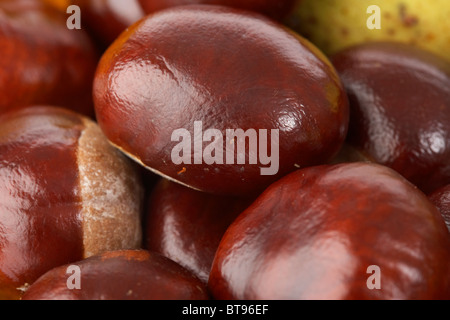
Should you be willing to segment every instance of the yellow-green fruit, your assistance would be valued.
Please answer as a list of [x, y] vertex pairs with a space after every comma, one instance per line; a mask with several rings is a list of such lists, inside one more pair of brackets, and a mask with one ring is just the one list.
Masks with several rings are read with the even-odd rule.
[[[364, 42], [375, 41], [395, 41], [412, 44], [436, 53], [450, 61], [450, 0], [301, 0], [294, 14], [286, 21], [289, 26], [316, 44], [325, 54], [329, 55], [347, 47]], [[367, 13], [368, 6], [377, 5], [380, 9], [381, 29], [368, 29], [367, 22], [375, 12]]]

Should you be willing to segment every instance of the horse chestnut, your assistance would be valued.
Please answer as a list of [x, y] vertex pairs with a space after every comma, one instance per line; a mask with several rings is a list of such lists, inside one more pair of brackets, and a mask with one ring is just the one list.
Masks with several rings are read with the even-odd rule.
[[66, 25], [66, 15], [54, 7], [37, 0], [1, 0], [0, 5], [0, 47], [2, 52], [0, 62], [0, 113], [4, 113], [10, 110], [31, 105], [56, 105], [69, 108], [89, 116], [94, 116], [92, 97], [92, 83], [98, 59], [98, 54], [88, 35], [82, 30], [69, 30]]
[[235, 218], [251, 204], [253, 198], [246, 199], [213, 195], [193, 190], [163, 178], [158, 183], [149, 197], [148, 206], [145, 217], [145, 246], [148, 250], [159, 253], [173, 260], [186, 268], [203, 281], [207, 282], [213, 259], [221, 238], [228, 227]]
[[[169, 259], [158, 254], [142, 250], [122, 250], [108, 252], [82, 260], [71, 265], [61, 266], [51, 270], [38, 279], [24, 294], [23, 300], [208, 300], [209, 296], [205, 285], [188, 271]], [[78, 272], [79, 279], [74, 279], [71, 285], [80, 287], [76, 289], [67, 287], [69, 280], [71, 267], [74, 269], [73, 273]]]
[[109, 250], [140, 248], [142, 243], [141, 219], [143, 194], [140, 178], [133, 163], [109, 144], [97, 124], [85, 117], [63, 108], [33, 106], [4, 114], [0, 119], [0, 299], [17, 299], [29, 285], [45, 272], [55, 267]]
[[209, 280], [209, 287], [215, 299], [247, 299], [280, 300], [303, 299], [450, 299], [450, 235], [439, 212], [423, 193], [392, 169], [376, 164], [358, 162], [342, 164], [318, 166], [302, 169], [287, 176], [272, 185], [245, 211], [230, 226], [223, 237], [216, 254]]
[[337, 153], [345, 138], [348, 122], [348, 101], [339, 78], [330, 62], [310, 43], [276, 23], [259, 15], [220, 6], [197, 6], [191, 5], [164, 10], [144, 18], [124, 32], [102, 56], [94, 82], [94, 97], [97, 119], [102, 129], [113, 144], [151, 170], [169, 179], [201, 191], [226, 195], [255, 195], [280, 177], [301, 167], [325, 163]]
[[83, 21], [102, 46], [108, 46], [128, 27], [143, 17], [144, 13], [140, 5], [137, 0], [129, 0], [125, 1], [121, 0], [71, 0], [72, 4], [79, 6], [83, 14]]
[[339, 53], [332, 57], [332, 62], [338, 71], [348, 93], [350, 102], [350, 123], [348, 137], [348, 143], [369, 156], [374, 161], [393, 168], [428, 194], [436, 189], [450, 183], [450, 64], [441, 58], [420, 49], [400, 43], [369, 43], [350, 48]]

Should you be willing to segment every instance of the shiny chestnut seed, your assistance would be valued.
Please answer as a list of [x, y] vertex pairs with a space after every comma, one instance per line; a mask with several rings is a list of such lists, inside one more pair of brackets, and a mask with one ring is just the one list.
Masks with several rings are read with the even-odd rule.
[[436, 190], [429, 195], [430, 200], [435, 204], [443, 216], [447, 226], [450, 232], [450, 184], [448, 185], [443, 187]]
[[85, 117], [66, 109], [51, 107], [32, 107], [13, 111], [0, 117], [0, 299], [17, 299], [29, 285], [45, 272], [55, 267], [85, 258], [108, 250], [141, 248], [142, 242], [142, 188], [135, 164], [110, 145], [97, 124]]
[[[24, 294], [23, 300], [208, 300], [209, 296], [205, 285], [188, 271], [173, 261], [161, 255], [143, 250], [122, 250], [120, 251], [106, 252], [100, 255], [88, 258], [70, 265], [61, 266], [49, 271], [37, 280]], [[74, 288], [68, 287], [69, 282]], [[72, 274], [74, 279], [68, 279]]]
[[148, 201], [149, 205], [145, 217], [145, 246], [148, 250], [159, 253], [175, 261], [189, 270], [200, 279], [206, 283], [208, 279], [213, 259], [221, 238], [232, 221], [251, 204], [254, 198], [239, 198], [213, 195], [193, 190], [165, 179], [161, 179], [151, 194]]
[[97, 117], [100, 126], [113, 144], [149, 169], [167, 178], [198, 190], [216, 194], [244, 196], [257, 193], [282, 176], [298, 168], [326, 162], [336, 154], [345, 138], [348, 124], [348, 101], [340, 81], [332, 65], [316, 48], [304, 39], [262, 16], [224, 7], [192, 5], [167, 9], [146, 17], [127, 30], [107, 51], [101, 59], [94, 83], [94, 98]]
[[198, 4], [217, 5], [226, 6], [261, 13], [276, 20], [280, 20], [288, 15], [293, 10], [296, 0], [279, 0], [275, 1], [271, 0], [139, 0], [142, 7], [147, 14], [153, 13], [163, 9], [177, 6]]
[[389, 43], [370, 43], [351, 48], [333, 56], [332, 61], [339, 73], [348, 93], [350, 102], [350, 124], [348, 138], [349, 144], [365, 153], [376, 162], [393, 168], [424, 191], [428, 193], [450, 182], [450, 64], [431, 54], [403, 44]]
[[144, 13], [140, 5], [137, 0], [70, 0], [71, 3], [80, 7], [82, 14], [83, 22], [101, 45], [102, 48], [111, 44], [124, 30], [144, 16]]
[[92, 96], [92, 83], [98, 59], [98, 54], [88, 35], [82, 30], [69, 30], [66, 25], [67, 15], [54, 7], [37, 0], [2, 0], [0, 4], [0, 46], [1, 50], [0, 69], [0, 114], [14, 109], [31, 105], [56, 105], [69, 108], [80, 113], [90, 116], [94, 115]]
[[271, 300], [312, 299], [350, 300], [355, 299], [450, 299], [450, 250], [450, 236], [441, 215], [424, 194], [394, 170], [378, 164], [362, 163], [347, 163], [306, 168], [290, 174], [269, 187], [251, 206], [235, 220], [226, 232], [218, 248], [209, 280], [209, 287], [215, 299], [267, 299]]

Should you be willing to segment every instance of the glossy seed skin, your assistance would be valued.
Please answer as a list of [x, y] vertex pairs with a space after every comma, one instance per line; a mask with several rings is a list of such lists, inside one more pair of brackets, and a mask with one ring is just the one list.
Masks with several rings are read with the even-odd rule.
[[350, 48], [332, 57], [332, 61], [339, 73], [348, 93], [350, 102], [350, 124], [348, 138], [349, 143], [369, 156], [374, 161], [392, 168], [400, 173], [426, 193], [430, 193], [436, 189], [450, 183], [450, 120], [450, 64], [434, 55], [406, 45], [391, 43], [370, 43]]
[[162, 178], [155, 187], [148, 201], [148, 207], [145, 217], [145, 245], [148, 250], [164, 255], [190, 270], [203, 281], [207, 282], [213, 259], [220, 241], [227, 228], [239, 214], [247, 208], [254, 199], [219, 196], [197, 191]]
[[[271, 186], [243, 213], [233, 223], [224, 235], [215, 258], [209, 281], [209, 287], [215, 299], [311, 300], [320, 299], [342, 300], [381, 299], [448, 299], [450, 279], [450, 236], [441, 215], [424, 194], [393, 170], [377, 164], [363, 163], [349, 163], [308, 168], [292, 173]], [[374, 271], [368, 272], [370, 266], [378, 266], [381, 273], [381, 289], [369, 289], [368, 283], [375, 284], [370, 278]]]
[[147, 14], [156, 12], [165, 9], [176, 6], [201, 4], [226, 6], [261, 13], [276, 20], [280, 20], [285, 17], [294, 8], [295, 0], [280, 0], [276, 1], [270, 0], [139, 0], [143, 9]]
[[[94, 98], [98, 123], [112, 143], [150, 169], [168, 178], [198, 190], [223, 195], [246, 195], [258, 193], [275, 180], [297, 168], [326, 162], [338, 151], [346, 135], [348, 123], [348, 102], [339, 78], [329, 61], [310, 43], [270, 20], [234, 9], [204, 5], [173, 8], [148, 16], [130, 28], [112, 45], [101, 59], [94, 84]], [[250, 165], [249, 153], [257, 154], [246, 145], [244, 164], [225, 160], [227, 145], [233, 145], [234, 139], [225, 141], [226, 129], [247, 131], [251, 129], [260, 134], [267, 130], [267, 150], [271, 150], [272, 130], [278, 130], [279, 138], [273, 145], [279, 152], [279, 169], [267, 175], [261, 174], [262, 161]], [[203, 149], [194, 156], [193, 147], [188, 161], [177, 164], [173, 161], [173, 150], [180, 143], [172, 136], [177, 129], [187, 130], [196, 141], [203, 136], [194, 134], [195, 122], [202, 122], [203, 130], [216, 129], [225, 137], [217, 148], [223, 151], [222, 164], [218, 161], [208, 164], [204, 159], [196, 160], [211, 142], [202, 142]]]
[[31, 105], [56, 105], [69, 108], [80, 113], [90, 116], [94, 116], [94, 111], [92, 99], [92, 83], [99, 56], [90, 38], [84, 30], [69, 30], [66, 25], [67, 16], [62, 12], [40, 1], [28, 0], [5, 0], [0, 2], [0, 46], [1, 50], [0, 69], [0, 113]]
[[71, 0], [71, 3], [80, 7], [83, 15], [83, 22], [96, 38], [102, 49], [106, 49], [125, 29], [143, 17], [144, 13], [140, 5], [137, 0], [97, 0], [93, 1], [89, 0]]
[[67, 286], [67, 271], [70, 265], [62, 266], [54, 269], [45, 274], [32, 285], [24, 295], [23, 300], [208, 300], [209, 297], [205, 286], [189, 272], [171, 260], [160, 255], [143, 250], [125, 250], [109, 252], [74, 263], [80, 270], [81, 288], [77, 290], [70, 290]]
[[143, 194], [142, 182], [134, 163], [110, 145], [96, 123], [87, 117], [64, 108], [49, 106], [30, 106], [0, 116], [0, 299], [19, 299], [25, 290], [40, 276], [52, 268], [95, 255], [105, 251], [140, 248], [142, 244], [142, 227], [141, 223]]
[[70, 112], [61, 112], [58, 116], [49, 117], [45, 108], [33, 108], [0, 117], [0, 237], [0, 297], [7, 299], [17, 299], [22, 292], [16, 289], [32, 283], [39, 276], [53, 267], [81, 259], [83, 255], [82, 231], [80, 214], [82, 206], [81, 201], [76, 156], [78, 140], [84, 127], [81, 119]]

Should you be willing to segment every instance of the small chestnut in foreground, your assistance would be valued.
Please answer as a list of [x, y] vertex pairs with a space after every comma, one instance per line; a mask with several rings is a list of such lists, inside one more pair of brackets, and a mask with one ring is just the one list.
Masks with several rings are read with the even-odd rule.
[[200, 4], [215, 5], [227, 6], [251, 11], [258, 12], [275, 19], [280, 20], [288, 15], [294, 8], [296, 0], [219, 0], [139, 0], [142, 7], [147, 14], [155, 12], [164, 9], [176, 6]]
[[448, 185], [443, 187], [437, 190], [436, 190], [429, 195], [430, 200], [435, 204], [443, 216], [449, 230], [450, 232], [450, 184]]
[[0, 299], [18, 299], [25, 289], [44, 273], [52, 268], [110, 250], [141, 248], [142, 243], [142, 230], [141, 221], [143, 193], [140, 177], [137, 173], [135, 164], [110, 145], [95, 122], [84, 116], [62, 108], [34, 106], [0, 115], [0, 295]]
[[84, 30], [69, 30], [66, 25], [67, 18], [66, 14], [40, 0], [1, 0], [0, 5], [0, 46], [1, 50], [0, 69], [0, 114], [14, 109], [31, 105], [56, 105], [69, 108], [80, 113], [90, 116], [94, 116], [94, 111], [92, 99], [92, 84], [98, 59], [98, 54], [90, 38]]
[[143, 17], [144, 17], [144, 13], [140, 5], [137, 0], [70, 0], [73, 5], [79, 6], [83, 15], [83, 21], [91, 32], [100, 43], [101, 47], [108, 46], [128, 27]]
[[[143, 250], [123, 250], [121, 251], [107, 252], [72, 264], [58, 267], [48, 272], [38, 279], [24, 294], [23, 300], [208, 300], [209, 296], [205, 285], [188, 271], [169, 259], [161, 255]], [[68, 282], [75, 286], [78, 284], [75, 276], [71, 282], [69, 278], [72, 274], [68, 270], [75, 270], [73, 274], [79, 271], [78, 289], [68, 288]]]
[[337, 73], [325, 56], [310, 43], [269, 19], [240, 10], [218, 6], [192, 5], [167, 9], [146, 17], [125, 31], [108, 49], [101, 59], [94, 82], [94, 100], [98, 123], [111, 143], [149, 169], [162, 176], [197, 190], [216, 194], [244, 196], [256, 194], [284, 175], [301, 167], [325, 163], [338, 152], [346, 136], [348, 123], [348, 101]]
[[302, 169], [287, 176], [272, 185], [245, 211], [230, 226], [223, 237], [216, 254], [209, 280], [209, 288], [214, 298], [219, 299], [307, 300], [324, 299], [338, 300], [363, 299], [450, 299], [450, 235], [439, 212], [423, 193], [392, 169], [378, 164], [364, 163], [344, 164], [319, 166]]
[[427, 194], [438, 188], [450, 183], [450, 64], [441, 58], [423, 50], [403, 44], [375, 42], [356, 46], [343, 51], [333, 56], [332, 61], [338, 72], [348, 93], [350, 102], [350, 126], [347, 140], [349, 144], [365, 153], [376, 162], [388, 166], [400, 173]]
[[207, 282], [213, 259], [222, 236], [233, 220], [251, 204], [253, 198], [245, 199], [213, 195], [194, 190], [162, 178], [154, 189], [149, 198], [147, 211], [145, 217], [145, 246], [148, 250], [160, 253], [190, 270], [203, 281]]

